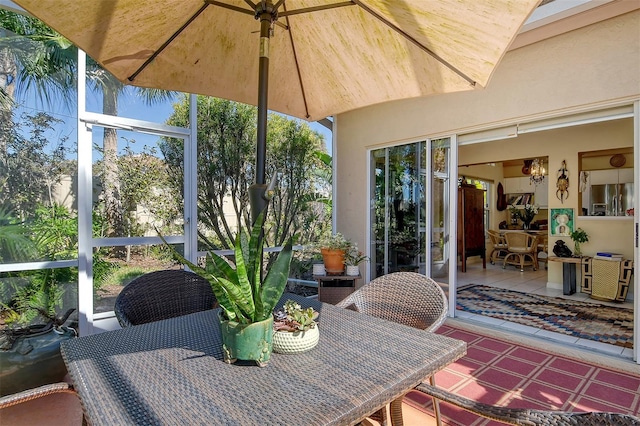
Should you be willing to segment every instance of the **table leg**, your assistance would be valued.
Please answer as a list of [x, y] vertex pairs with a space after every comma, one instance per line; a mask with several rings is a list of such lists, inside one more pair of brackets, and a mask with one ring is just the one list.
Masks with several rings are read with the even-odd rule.
[[576, 292], [576, 263], [571, 263], [563, 262], [563, 295], [570, 295]]

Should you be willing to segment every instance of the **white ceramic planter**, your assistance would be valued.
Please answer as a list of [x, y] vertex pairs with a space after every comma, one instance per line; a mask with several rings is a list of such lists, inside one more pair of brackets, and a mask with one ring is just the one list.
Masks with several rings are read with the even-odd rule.
[[301, 353], [310, 350], [318, 344], [319, 338], [319, 333], [318, 324], [314, 327], [306, 331], [298, 331], [294, 332], [284, 331], [275, 331], [273, 338], [273, 351], [277, 353], [286, 354], [292, 354]]
[[318, 275], [318, 276], [326, 274], [324, 264], [313, 264], [313, 275]]
[[358, 276], [359, 274], [359, 267], [356, 265], [347, 265], [346, 268], [346, 275], [351, 276]]

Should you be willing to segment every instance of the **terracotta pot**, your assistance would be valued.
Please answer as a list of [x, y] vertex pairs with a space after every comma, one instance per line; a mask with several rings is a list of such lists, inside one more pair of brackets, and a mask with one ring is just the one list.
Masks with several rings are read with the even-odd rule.
[[344, 271], [345, 254], [345, 250], [327, 249], [322, 248], [321, 251], [323, 257], [325, 270], [327, 274], [342, 274]]

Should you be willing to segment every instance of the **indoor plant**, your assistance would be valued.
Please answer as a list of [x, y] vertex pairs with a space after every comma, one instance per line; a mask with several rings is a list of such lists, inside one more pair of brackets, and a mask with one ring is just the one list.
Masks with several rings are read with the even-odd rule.
[[274, 313], [274, 322], [273, 351], [280, 353], [300, 353], [311, 349], [316, 346], [319, 340], [319, 331], [316, 322], [319, 313], [311, 307], [304, 309], [296, 302], [292, 300], [287, 300], [283, 306], [283, 309]]
[[574, 242], [574, 256], [582, 256], [580, 244], [589, 241], [587, 233], [581, 228], [577, 228], [577, 229], [571, 232], [570, 235], [571, 238]]
[[357, 245], [353, 245], [346, 253], [345, 255], [346, 275], [355, 276], [359, 275], [359, 269], [358, 265], [364, 261], [368, 260], [368, 256], [367, 256], [361, 251], [359, 251]]
[[324, 267], [327, 274], [340, 274], [344, 272], [345, 256], [347, 252], [352, 246], [352, 242], [347, 239], [340, 233], [336, 233], [320, 241], [318, 245], [322, 254], [324, 263]]
[[522, 209], [518, 209], [516, 206], [512, 205], [509, 209], [513, 217], [517, 219], [518, 217], [523, 223], [523, 229], [529, 229], [530, 224], [538, 212], [539, 208], [536, 204], [526, 204]]
[[265, 213], [261, 213], [254, 224], [249, 239], [240, 230], [236, 237], [234, 250], [235, 264], [227, 259], [212, 252], [207, 254], [206, 267], [202, 268], [186, 259], [161, 237], [163, 241], [172, 251], [174, 257], [187, 266], [194, 272], [208, 280], [221, 308], [220, 319], [223, 341], [224, 360], [230, 364], [238, 360], [255, 360], [260, 367], [268, 363], [272, 349], [273, 321], [272, 312], [283, 293], [287, 283], [292, 254], [292, 239], [288, 241], [263, 279], [262, 277], [262, 257], [264, 241], [261, 231]]

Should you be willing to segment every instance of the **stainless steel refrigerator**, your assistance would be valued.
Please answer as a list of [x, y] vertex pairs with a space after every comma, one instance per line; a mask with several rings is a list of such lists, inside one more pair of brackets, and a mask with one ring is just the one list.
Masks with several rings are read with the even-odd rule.
[[625, 216], [627, 210], [632, 208], [634, 204], [633, 193], [633, 183], [626, 183], [622, 184], [604, 184], [591, 186], [591, 208], [590, 215], [601, 216]]

